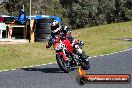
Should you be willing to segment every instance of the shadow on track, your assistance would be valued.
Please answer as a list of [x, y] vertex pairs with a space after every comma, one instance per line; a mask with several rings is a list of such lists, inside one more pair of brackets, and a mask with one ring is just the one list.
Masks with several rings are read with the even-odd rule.
[[[22, 70], [27, 71], [38, 71], [46, 73], [65, 73], [59, 68], [22, 68]], [[73, 71], [77, 68], [72, 68], [71, 71]]]

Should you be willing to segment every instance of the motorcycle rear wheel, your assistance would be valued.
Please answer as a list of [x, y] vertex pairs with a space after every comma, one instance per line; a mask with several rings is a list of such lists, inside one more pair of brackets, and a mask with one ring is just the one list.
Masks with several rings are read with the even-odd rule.
[[81, 68], [84, 70], [88, 70], [90, 68], [90, 64], [89, 61], [83, 61], [81, 65]]
[[[56, 54], [56, 59], [58, 64], [62, 71], [66, 72], [64, 73], [69, 73], [71, 70], [71, 66], [69, 62], [65, 62], [63, 59], [63, 56], [59, 54]], [[67, 63], [70, 65], [66, 66], [66, 64]]]
[[90, 63], [88, 59], [88, 57], [85, 53], [85, 52], [82, 53], [82, 57], [81, 60], [82, 58], [81, 67], [82, 69], [87, 70], [90, 68]]

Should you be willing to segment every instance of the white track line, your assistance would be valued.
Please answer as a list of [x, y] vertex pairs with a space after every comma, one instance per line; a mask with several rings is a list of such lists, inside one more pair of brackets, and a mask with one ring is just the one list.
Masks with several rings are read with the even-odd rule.
[[110, 54], [105, 54], [107, 56]]
[[88, 57], [89, 59], [93, 57]]
[[[124, 50], [116, 52], [115, 52], [108, 54], [101, 55], [97, 56], [89, 57], [90, 58], [95, 58], [100, 56], [101, 57], [110, 55], [124, 52], [131, 50], [132, 50], [132, 48], [129, 48]], [[33, 65], [25, 67], [21, 67], [23, 68], [36, 67], [48, 65], [58, 63], [56, 62], [52, 62], [54, 63], [43, 64], [37, 65]], [[15, 69], [4, 70], [0, 70], [0, 72], [4, 72], [13, 71], [17, 70], [17, 68]]]
[[118, 53], [120, 52], [114, 52], [114, 54]]
[[111, 55], [115, 53], [113, 53], [108, 54]]
[[95, 58], [99, 56], [94, 56], [90, 58]]
[[98, 55], [102, 57], [106, 55]]

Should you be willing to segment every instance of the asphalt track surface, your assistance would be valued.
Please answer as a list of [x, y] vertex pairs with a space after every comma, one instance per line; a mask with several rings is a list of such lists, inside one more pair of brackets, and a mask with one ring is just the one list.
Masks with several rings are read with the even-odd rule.
[[[45, 65], [43, 66], [30, 68], [20, 69], [14, 71], [0, 72], [0, 88], [132, 88], [132, 84], [131, 82], [128, 84], [86, 84], [82, 86], [78, 85], [76, 81], [76, 77], [77, 71], [75, 67], [70, 73], [63, 73], [59, 68], [57, 64], [52, 64], [50, 65]], [[118, 54], [109, 55], [105, 56], [101, 56], [93, 58], [90, 59], [91, 67], [87, 72], [87, 73], [94, 74], [128, 74], [132, 75], [132, 50], [129, 50], [129, 51], [117, 53]]]

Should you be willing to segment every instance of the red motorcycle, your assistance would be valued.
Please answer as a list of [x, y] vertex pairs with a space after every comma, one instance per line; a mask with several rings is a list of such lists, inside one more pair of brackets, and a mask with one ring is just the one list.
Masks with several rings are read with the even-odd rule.
[[87, 70], [90, 68], [89, 60], [87, 55], [86, 55], [84, 51], [82, 51], [82, 49], [83, 43], [81, 42], [77, 44], [77, 47], [80, 48], [81, 54], [78, 52], [76, 50], [72, 45], [71, 43], [67, 38], [60, 35], [56, 38], [56, 39], [54, 43], [53, 44], [53, 48], [55, 49], [56, 53], [56, 59], [58, 64], [61, 69], [62, 70], [66, 73], [69, 73], [71, 71], [71, 67], [77, 66], [81, 66], [82, 69]]

